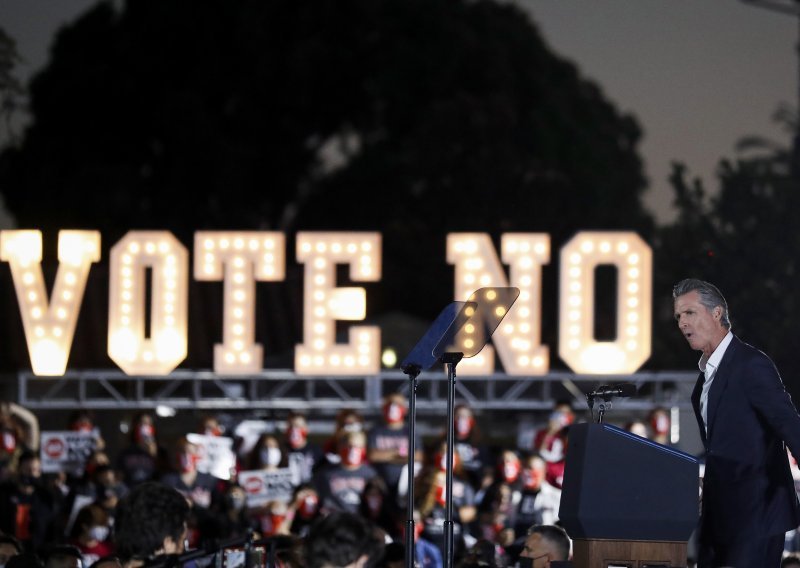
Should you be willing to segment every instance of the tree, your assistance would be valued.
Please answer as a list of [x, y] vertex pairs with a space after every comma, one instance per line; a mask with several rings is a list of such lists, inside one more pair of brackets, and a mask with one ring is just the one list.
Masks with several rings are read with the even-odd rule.
[[[685, 168], [676, 166], [672, 180], [680, 215], [676, 222], [662, 231], [658, 240], [658, 261], [657, 288], [666, 292], [678, 280], [685, 277], [696, 277], [716, 283], [721, 289], [729, 303], [734, 331], [742, 338], [768, 353], [776, 362], [791, 390], [800, 390], [800, 382], [795, 379], [800, 368], [796, 353], [794, 325], [800, 316], [798, 261], [800, 254], [800, 234], [793, 230], [800, 204], [800, 181], [789, 150], [779, 145], [750, 137], [742, 140], [739, 145], [741, 155], [737, 160], [721, 159], [717, 172], [719, 189], [715, 196], [707, 197], [700, 181], [687, 182]], [[658, 361], [676, 360], [668, 353], [673, 349], [686, 351], [679, 334], [675, 333], [659, 347]], [[662, 328], [671, 316], [666, 307], [658, 312]]]
[[6, 33], [4, 29], [0, 26], [0, 120], [4, 123], [7, 134], [11, 135], [11, 117], [18, 107], [23, 90], [21, 85], [13, 70], [20, 59], [16, 49], [16, 43], [13, 38]]
[[[399, 309], [431, 318], [452, 295], [452, 269], [445, 264], [445, 232], [457, 230], [488, 232], [534, 231], [551, 233], [554, 251], [580, 229], [630, 229], [649, 237], [653, 225], [640, 200], [646, 184], [636, 146], [642, 133], [634, 118], [620, 113], [595, 84], [546, 46], [529, 17], [513, 4], [486, 0], [345, 0], [316, 2], [236, 0], [167, 0], [156, 2], [129, 0], [118, 12], [110, 2], [102, 2], [59, 33], [49, 65], [31, 84], [32, 123], [20, 145], [0, 156], [0, 188], [20, 225], [42, 228], [52, 235], [64, 226], [100, 229], [107, 247], [129, 229], [168, 228], [187, 244], [198, 229], [299, 229], [380, 230], [384, 233], [384, 281], [369, 289], [374, 310]], [[545, 273], [545, 340], [555, 345], [556, 258]]]

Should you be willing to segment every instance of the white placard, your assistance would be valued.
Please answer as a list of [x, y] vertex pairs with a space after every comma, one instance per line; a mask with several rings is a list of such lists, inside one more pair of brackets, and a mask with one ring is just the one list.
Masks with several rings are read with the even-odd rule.
[[216, 436], [210, 436], [190, 433], [186, 436], [189, 442], [197, 446], [199, 459], [197, 466], [198, 471], [210, 474], [220, 479], [226, 480], [230, 479], [231, 470], [235, 469], [236, 462], [232, 447], [233, 441], [231, 438]]
[[51, 473], [63, 471], [78, 476], [83, 474], [87, 458], [95, 450], [97, 442], [97, 435], [92, 432], [54, 431], [43, 431], [41, 435], [40, 456], [42, 464], [42, 472]]
[[248, 507], [258, 507], [263, 506], [272, 501], [290, 502], [293, 496], [292, 473], [290, 469], [286, 468], [278, 470], [268, 471], [263, 470], [245, 471], [240, 472], [238, 476], [239, 484], [245, 489]]

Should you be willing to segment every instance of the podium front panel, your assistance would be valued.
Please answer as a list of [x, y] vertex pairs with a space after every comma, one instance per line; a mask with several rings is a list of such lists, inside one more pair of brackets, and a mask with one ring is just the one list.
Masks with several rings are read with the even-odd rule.
[[699, 471], [697, 459], [690, 455], [640, 437], [611, 425], [590, 423], [576, 425], [570, 428], [559, 516], [571, 538], [661, 541], [687, 541], [696, 525], [699, 511]]

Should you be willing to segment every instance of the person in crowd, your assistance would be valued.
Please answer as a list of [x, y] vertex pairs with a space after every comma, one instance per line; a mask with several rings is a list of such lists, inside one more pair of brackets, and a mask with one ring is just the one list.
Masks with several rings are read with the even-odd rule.
[[284, 501], [278, 500], [274, 500], [267, 503], [257, 515], [257, 521], [260, 533], [264, 537], [268, 537], [278, 535], [285, 535], [289, 534], [292, 519], [289, 516], [289, 507]]
[[99, 451], [105, 449], [105, 442], [99, 429], [95, 424], [94, 414], [91, 410], [85, 409], [78, 409], [71, 413], [68, 420], [68, 430], [76, 432], [90, 433], [94, 435], [95, 443], [94, 450]]
[[79, 511], [71, 529], [69, 544], [74, 545], [80, 551], [83, 567], [88, 567], [101, 558], [112, 554], [114, 549], [109, 539], [110, 533], [110, 522], [111, 518], [104, 508], [96, 504], [90, 504]]
[[649, 438], [647, 425], [643, 421], [639, 420], [633, 420], [625, 424], [624, 428], [625, 430], [643, 438]]
[[319, 495], [312, 485], [308, 484], [296, 487], [293, 500], [290, 506], [290, 516], [292, 520], [290, 528], [291, 533], [300, 537], [306, 537], [312, 525], [320, 516], [320, 504]]
[[197, 464], [199, 460], [198, 448], [184, 436], [177, 441], [174, 456], [174, 470], [161, 476], [161, 483], [177, 490], [189, 500], [195, 509], [208, 510], [218, 496], [218, 488], [221, 481], [210, 474], [197, 471]]
[[359, 513], [374, 525], [386, 532], [393, 539], [397, 539], [401, 536], [400, 529], [401, 523], [400, 512], [390, 497], [388, 488], [381, 477], [377, 476], [369, 480], [364, 488], [359, 507]]
[[[443, 568], [443, 563], [442, 554], [437, 546], [422, 536], [425, 528], [422, 516], [419, 510], [415, 508], [413, 513], [414, 527], [415, 564], [421, 568]], [[403, 528], [403, 534], [404, 536], [406, 527], [404, 523]], [[402, 541], [405, 542], [405, 536]]]
[[308, 426], [305, 416], [293, 411], [287, 418], [283, 444], [283, 451], [287, 459], [288, 466], [292, 472], [294, 487], [311, 482], [315, 469], [323, 460], [322, 450], [308, 441]]
[[127, 487], [116, 479], [116, 471], [111, 468], [109, 459], [105, 451], [95, 451], [90, 454], [85, 463], [83, 476], [72, 483], [71, 489], [66, 499], [62, 510], [60, 522], [65, 528], [65, 532], [68, 532], [70, 519], [74, 520], [80, 509], [90, 503], [95, 503], [102, 507], [112, 519], [118, 502], [127, 492]]
[[166, 451], [158, 444], [155, 425], [152, 415], [146, 412], [140, 412], [135, 415], [130, 426], [130, 445], [121, 451], [117, 458], [117, 469], [121, 472], [122, 480], [128, 488], [133, 488], [146, 481], [157, 479], [164, 470], [167, 462]]
[[351, 409], [343, 409], [337, 414], [334, 432], [323, 444], [323, 453], [328, 464], [339, 464], [341, 459], [339, 452], [342, 439], [351, 432], [365, 432], [364, 420], [363, 416], [355, 410]]
[[493, 542], [507, 545], [512, 543], [514, 539], [513, 529], [515, 509], [521, 498], [522, 483], [521, 478], [521, 461], [514, 451], [507, 449], [502, 451], [498, 459], [496, 479], [487, 489], [479, 506], [479, 513], [480, 533], [482, 537]]
[[81, 479], [74, 482], [69, 495], [65, 504], [65, 510], [68, 514], [72, 512], [76, 502], [81, 508], [81, 503], [94, 501], [101, 505], [112, 517], [118, 501], [129, 491], [126, 485], [117, 479], [115, 470], [111, 468], [109, 456], [104, 452], [99, 450], [91, 453], [87, 459], [84, 468], [84, 473]]
[[40, 432], [39, 422], [37, 416], [30, 410], [16, 403], [8, 401], [0, 402], [0, 425], [13, 431], [17, 441], [17, 445], [23, 450], [37, 450], [39, 446]]
[[659, 407], [652, 410], [649, 414], [648, 419], [652, 433], [652, 439], [656, 442], [663, 445], [670, 445], [670, 436], [671, 422], [669, 412], [664, 408]]
[[262, 433], [259, 437], [256, 443], [250, 452], [247, 461], [247, 470], [263, 470], [274, 471], [286, 467], [286, 462], [278, 438], [272, 434], [266, 433]]
[[306, 540], [306, 551], [305, 556], [307, 568], [363, 568], [375, 565], [383, 555], [384, 543], [378, 539], [375, 528], [357, 514], [346, 511], [336, 511], [314, 523]]
[[[467, 404], [457, 404], [454, 410], [454, 450], [458, 455], [464, 471], [470, 483], [475, 491], [485, 489], [491, 481], [491, 460], [487, 449], [482, 442], [482, 435], [472, 410]], [[446, 434], [442, 434], [442, 440], [446, 440]]]
[[781, 561], [780, 568], [800, 568], [800, 556], [792, 555], [784, 557]]
[[159, 555], [183, 553], [187, 531], [187, 523], [190, 507], [185, 498], [177, 491], [157, 482], [145, 482], [133, 488], [120, 502], [115, 525], [115, 543], [123, 568], [137, 568], [144, 565], [146, 561]]
[[[375, 426], [369, 430], [367, 444], [369, 461], [386, 483], [393, 501], [396, 501], [398, 486], [403, 468], [408, 464], [409, 450], [409, 429], [405, 422], [405, 418], [407, 411], [407, 402], [405, 397], [397, 392], [384, 397], [382, 408], [383, 424]], [[420, 438], [415, 439], [415, 461], [422, 461], [423, 455]]]
[[334, 511], [348, 511], [352, 513], [357, 513], [361, 502], [361, 498], [368, 481], [377, 476], [377, 472], [366, 461], [366, 437], [362, 431], [348, 432], [340, 441], [340, 464], [330, 466], [321, 470], [314, 478], [314, 485], [319, 495], [323, 513]]
[[532, 568], [544, 568], [554, 566], [554, 562], [565, 562], [569, 559], [570, 551], [570, 540], [565, 531], [560, 527], [553, 525], [533, 525], [528, 531], [520, 557], [520, 566], [527, 564]]
[[469, 550], [461, 563], [459, 564], [459, 568], [495, 568], [499, 566], [505, 566], [504, 562], [502, 549], [493, 541], [488, 539], [479, 539]]
[[110, 555], [99, 559], [88, 568], [123, 568], [119, 558], [114, 555]]
[[212, 506], [219, 498], [219, 491], [222, 481], [209, 474], [197, 471], [197, 464], [199, 460], [198, 448], [184, 436], [177, 441], [174, 456], [174, 470], [161, 476], [161, 483], [180, 492], [192, 505], [189, 521], [190, 533], [189, 543], [193, 546], [198, 545], [204, 538], [215, 536], [212, 531], [213, 523], [210, 510]]
[[248, 513], [247, 506], [247, 496], [244, 488], [235, 483], [230, 483], [224, 490], [222, 498], [214, 506], [214, 528], [211, 532], [218, 538], [225, 539], [234, 537], [245, 536], [253, 527], [253, 521]]
[[685, 279], [673, 287], [674, 315], [679, 329], [691, 348], [702, 353], [699, 363], [700, 373], [691, 398], [705, 450], [705, 469], [701, 513], [698, 535], [698, 563], [702, 566], [778, 566], [782, 556], [785, 532], [800, 525], [800, 507], [791, 474], [785, 446], [796, 456], [800, 454], [800, 418], [773, 362], [762, 352], [743, 342], [732, 333], [727, 301], [715, 285], [696, 279]]
[[35, 552], [24, 552], [21, 554], [16, 555], [9, 559], [6, 565], [6, 568], [45, 568], [41, 558]]
[[50, 548], [47, 552], [44, 564], [46, 568], [82, 568], [82, 556], [80, 551], [75, 546], [69, 545], [57, 545]]
[[543, 457], [547, 463], [547, 481], [556, 487], [561, 488], [564, 473], [568, 428], [574, 421], [575, 415], [570, 402], [566, 400], [557, 401], [553, 410], [549, 417], [547, 426], [539, 430], [534, 437], [533, 450]]
[[[445, 442], [434, 447], [431, 457], [421, 471], [416, 482], [415, 496], [416, 506], [419, 509], [424, 527], [422, 535], [425, 539], [435, 544], [444, 556], [444, 523], [446, 516], [446, 468], [447, 446]], [[453, 453], [453, 470], [452, 491], [454, 550], [456, 558], [464, 554], [465, 548], [464, 538], [470, 524], [476, 520], [477, 514], [475, 503], [475, 494], [463, 472], [458, 455]]]
[[546, 463], [539, 455], [533, 454], [525, 457], [522, 461], [522, 467], [521, 478], [522, 486], [519, 499], [513, 510], [511, 527], [514, 531], [515, 538], [526, 534], [527, 528], [534, 525], [548, 525], [555, 524], [558, 519], [561, 494], [561, 490], [553, 486], [546, 481]]
[[0, 403], [0, 482], [11, 478], [16, 472], [20, 455], [25, 451], [38, 449], [39, 437], [39, 431], [38, 420], [30, 411], [14, 403], [5, 401]]
[[46, 544], [54, 541], [53, 529], [58, 512], [55, 508], [53, 497], [44, 488], [41, 481], [41, 461], [37, 454], [27, 451], [20, 455], [17, 473], [12, 479], [0, 484], [0, 530], [18, 539], [27, 552], [34, 552]]
[[23, 550], [22, 546], [18, 540], [10, 535], [0, 534], [0, 567], [5, 568], [10, 558], [22, 554]]
[[199, 434], [208, 436], [217, 437], [224, 435], [224, 430], [216, 416], [210, 415], [205, 415], [201, 418], [198, 430]]

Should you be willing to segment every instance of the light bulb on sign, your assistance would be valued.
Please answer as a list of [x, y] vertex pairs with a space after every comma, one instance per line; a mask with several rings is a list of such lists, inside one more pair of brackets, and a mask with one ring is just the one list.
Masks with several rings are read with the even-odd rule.
[[233, 375], [250, 374], [261, 370], [263, 359], [263, 346], [255, 342], [255, 281], [282, 281], [285, 273], [285, 236], [278, 232], [223, 232], [201, 231], [195, 233], [195, 250], [203, 249], [204, 253], [195, 256], [194, 273], [196, 279], [206, 281], [224, 281], [223, 292], [223, 343], [214, 345], [214, 369], [217, 373]]
[[[631, 232], [580, 232], [563, 247], [561, 253], [560, 286], [559, 355], [575, 372], [593, 374], [633, 373], [649, 358], [651, 350], [650, 330], [652, 291], [651, 271], [652, 255], [650, 247], [637, 235]], [[594, 308], [594, 271], [598, 265], [614, 265], [617, 270], [617, 331], [615, 341], [599, 342], [593, 336]]]
[[60, 231], [58, 239], [58, 254], [59, 264], [51, 299], [48, 299], [41, 267], [42, 253], [42, 236], [40, 231], [24, 230], [20, 231], [0, 231], [0, 260], [9, 262], [19, 304], [33, 371], [36, 375], [55, 376], [64, 375], [91, 264], [100, 260], [100, 234], [96, 231]]
[[[168, 231], [131, 231], [112, 247], [109, 301], [109, 326], [108, 355], [127, 374], [167, 375], [187, 357], [188, 309], [188, 253], [185, 247]], [[145, 297], [147, 268], [151, 269], [152, 283], [150, 330], [145, 330], [146, 312]]]
[[358, 287], [335, 287], [337, 264], [349, 265], [352, 281], [379, 281], [381, 276], [381, 241], [379, 233], [346, 233], [302, 232], [297, 235], [296, 259], [304, 265], [304, 323], [303, 342], [295, 347], [295, 370], [298, 374], [307, 375], [329, 374], [333, 375], [377, 373], [380, 369], [380, 332], [378, 327], [350, 326], [347, 344], [335, 343], [335, 324], [336, 320], [353, 321], [363, 320], [366, 314], [366, 300], [365, 289]]
[[[455, 299], [464, 300], [474, 292], [477, 282], [483, 287], [499, 287], [514, 286], [520, 288], [520, 295], [503, 321], [502, 332], [494, 334], [492, 341], [508, 375], [544, 375], [549, 369], [549, 352], [547, 347], [541, 344], [540, 316], [541, 312], [541, 266], [549, 263], [550, 245], [549, 235], [533, 233], [515, 233], [503, 234], [501, 242], [501, 254], [503, 263], [510, 265], [510, 278], [506, 277], [489, 235], [482, 233], [451, 233], [447, 239], [447, 261], [455, 266]], [[463, 360], [459, 365], [460, 374], [476, 375], [488, 374], [494, 371], [494, 349], [488, 344], [478, 356]], [[506, 311], [498, 306], [496, 316], [503, 317]], [[490, 303], [494, 298], [486, 297]]]

